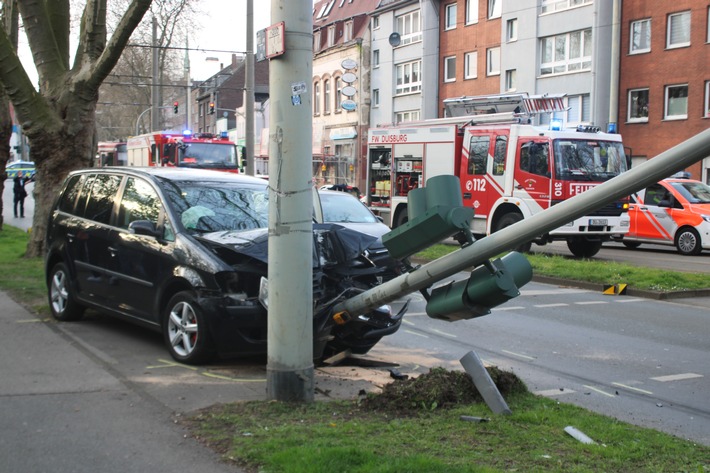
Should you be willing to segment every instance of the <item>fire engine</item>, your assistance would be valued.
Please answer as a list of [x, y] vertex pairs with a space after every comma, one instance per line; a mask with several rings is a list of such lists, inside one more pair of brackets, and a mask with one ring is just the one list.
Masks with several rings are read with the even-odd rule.
[[216, 135], [205, 133], [182, 133], [161, 131], [130, 137], [127, 142], [128, 160], [128, 166], [167, 166], [190, 167], [238, 172], [238, 155], [235, 143], [227, 139], [226, 134]]
[[[531, 96], [523, 93], [445, 99], [447, 118], [373, 128], [368, 133], [367, 205], [394, 229], [408, 220], [407, 195], [410, 190], [424, 186], [431, 177], [444, 174], [456, 175], [460, 182], [464, 205], [475, 209], [471, 229], [476, 238], [487, 235], [520, 221], [617, 176], [628, 169], [628, 162], [620, 135], [604, 133], [594, 126], [580, 126], [575, 129], [564, 129], [559, 121], [551, 119], [549, 126], [536, 126], [532, 124], [535, 115], [565, 111], [564, 95]], [[603, 241], [623, 235], [629, 229], [628, 198], [602, 207], [557, 229], [536, 238], [533, 242], [542, 245], [557, 240], [565, 240], [570, 251], [577, 257], [591, 257], [599, 251]], [[530, 251], [532, 241], [519, 247], [518, 251]]]

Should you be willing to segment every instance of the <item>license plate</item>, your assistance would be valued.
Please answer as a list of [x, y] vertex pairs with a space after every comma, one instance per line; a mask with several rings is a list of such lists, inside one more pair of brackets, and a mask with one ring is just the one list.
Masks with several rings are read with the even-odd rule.
[[589, 225], [592, 226], [605, 226], [608, 224], [608, 220], [606, 219], [590, 219], [589, 221]]

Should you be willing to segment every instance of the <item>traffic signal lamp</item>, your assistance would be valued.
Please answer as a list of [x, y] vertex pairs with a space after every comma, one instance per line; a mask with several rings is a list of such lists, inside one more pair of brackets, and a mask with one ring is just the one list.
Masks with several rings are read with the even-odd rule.
[[532, 267], [525, 256], [517, 252], [512, 252], [501, 258], [488, 262], [472, 270], [470, 278], [450, 283], [433, 289], [427, 300], [426, 311], [429, 317], [451, 321], [473, 318], [489, 314], [491, 309], [521, 294], [518, 288], [528, 283], [532, 278]]
[[209, 105], [209, 112], [210, 114], [214, 114], [215, 112], [215, 106], [214, 102], [210, 102]]
[[179, 113], [179, 102], [177, 101], [175, 101], [173, 105], [174, 105], [174, 113], [177, 114]]
[[383, 243], [393, 258], [398, 259], [404, 258], [420, 251], [446, 238], [456, 235], [456, 239], [469, 245], [473, 240], [471, 233], [470, 226], [474, 213], [473, 209], [464, 207], [458, 177], [451, 175], [441, 175], [430, 178], [427, 182], [426, 187], [411, 190], [408, 194], [408, 221], [382, 236]]

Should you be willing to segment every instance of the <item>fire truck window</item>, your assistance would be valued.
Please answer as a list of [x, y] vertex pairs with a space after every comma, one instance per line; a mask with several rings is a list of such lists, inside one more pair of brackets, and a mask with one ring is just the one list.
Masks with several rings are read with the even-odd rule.
[[486, 173], [486, 166], [490, 142], [490, 136], [486, 135], [487, 136], [474, 136], [471, 138], [468, 162], [468, 173], [472, 175], [476, 174], [480, 175]]
[[493, 169], [492, 171], [493, 175], [503, 175], [505, 170], [505, 161], [507, 150], [508, 139], [506, 135], [496, 136], [493, 163]]
[[525, 171], [535, 174], [545, 176], [549, 176], [549, 147], [548, 143], [541, 143], [530, 141], [521, 144], [520, 155], [520, 168]]

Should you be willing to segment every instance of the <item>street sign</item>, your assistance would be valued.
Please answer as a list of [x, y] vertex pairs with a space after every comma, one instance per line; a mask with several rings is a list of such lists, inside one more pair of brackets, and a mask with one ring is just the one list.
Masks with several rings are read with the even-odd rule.
[[285, 50], [285, 22], [281, 22], [274, 25], [267, 27], [265, 31], [265, 57], [269, 59], [284, 54]]

